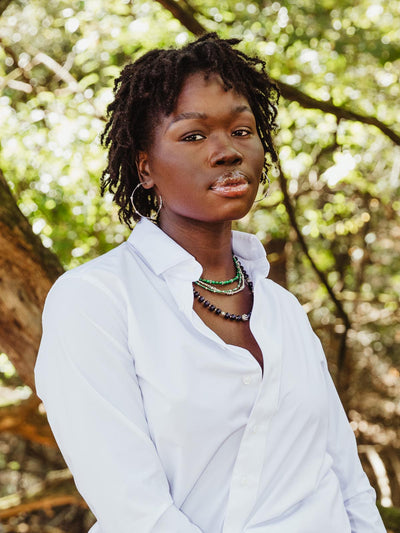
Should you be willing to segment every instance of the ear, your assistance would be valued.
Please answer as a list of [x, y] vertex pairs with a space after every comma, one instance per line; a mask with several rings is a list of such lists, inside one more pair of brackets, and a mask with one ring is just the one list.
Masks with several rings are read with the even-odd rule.
[[154, 182], [150, 175], [149, 160], [148, 153], [144, 151], [139, 151], [136, 161], [136, 165], [140, 181], [144, 189], [150, 189], [154, 186]]

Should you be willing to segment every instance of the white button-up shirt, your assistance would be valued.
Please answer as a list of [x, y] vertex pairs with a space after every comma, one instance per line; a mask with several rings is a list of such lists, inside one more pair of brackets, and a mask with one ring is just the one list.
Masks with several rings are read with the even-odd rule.
[[197, 260], [153, 224], [144, 219], [136, 226], [127, 242], [110, 252], [61, 276], [48, 295], [44, 313], [44, 331], [36, 368], [37, 391], [46, 408], [50, 424], [78, 488], [98, 520], [91, 533], [383, 533], [385, 529], [374, 503], [375, 495], [359, 463], [354, 437], [328, 372], [324, 354], [297, 299], [266, 277], [269, 269], [263, 246], [253, 235], [232, 232], [232, 247], [254, 284], [254, 305], [249, 326], [264, 355], [264, 375], [254, 357], [246, 349], [224, 343], [193, 311], [192, 281], [200, 277], [203, 269]]

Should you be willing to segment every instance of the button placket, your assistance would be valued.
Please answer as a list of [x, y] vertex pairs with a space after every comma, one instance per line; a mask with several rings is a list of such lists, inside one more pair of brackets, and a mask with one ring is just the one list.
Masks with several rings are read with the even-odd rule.
[[[244, 433], [235, 465], [223, 533], [242, 533], [246, 518], [256, 501], [258, 488], [263, 468], [265, 443], [267, 438], [269, 423], [276, 411], [279, 389], [280, 361], [280, 353], [277, 352], [274, 364], [270, 364], [269, 372], [265, 376], [248, 421], [247, 427]], [[242, 376], [243, 383], [248, 382], [247, 378], [251, 377], [250, 383], [258, 383], [257, 377], [247, 374]]]

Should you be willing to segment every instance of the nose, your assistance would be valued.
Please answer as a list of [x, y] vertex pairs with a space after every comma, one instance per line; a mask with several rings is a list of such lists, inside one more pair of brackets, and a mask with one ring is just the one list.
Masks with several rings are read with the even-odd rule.
[[217, 166], [228, 165], [237, 165], [241, 163], [243, 159], [241, 152], [234, 146], [233, 141], [230, 137], [224, 137], [214, 141], [211, 152], [210, 157], [210, 163], [213, 167]]

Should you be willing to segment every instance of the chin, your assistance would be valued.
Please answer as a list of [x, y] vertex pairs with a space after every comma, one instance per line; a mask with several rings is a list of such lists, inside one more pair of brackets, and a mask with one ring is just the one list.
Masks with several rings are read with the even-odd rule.
[[248, 201], [241, 205], [231, 206], [227, 206], [227, 209], [221, 209], [220, 214], [221, 215], [226, 217], [226, 220], [237, 220], [242, 218], [248, 214], [253, 204], [253, 201]]
[[226, 210], [225, 212], [220, 212], [218, 217], [214, 220], [216, 222], [220, 222], [229, 221], [229, 222], [242, 219], [243, 218], [249, 213], [250, 209], [251, 208], [247, 208], [245, 209]]

